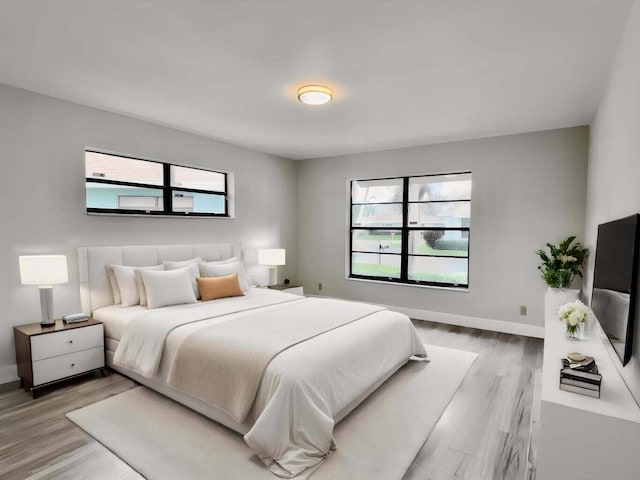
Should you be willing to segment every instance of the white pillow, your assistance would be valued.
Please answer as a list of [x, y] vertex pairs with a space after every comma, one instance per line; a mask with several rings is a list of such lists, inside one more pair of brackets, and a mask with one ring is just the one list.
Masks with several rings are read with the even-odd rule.
[[114, 274], [113, 270], [112, 265], [108, 265], [105, 267], [107, 275], [112, 291], [114, 300], [114, 304], [121, 304], [121, 296], [117, 281]]
[[200, 264], [202, 277], [217, 277], [231, 275], [237, 272], [238, 276], [238, 281], [241, 289], [244, 293], [251, 288], [247, 280], [245, 269], [243, 263], [238, 261], [239, 262], [220, 264], [202, 263]]
[[191, 283], [191, 276], [187, 267], [179, 269], [166, 271], [153, 271], [145, 270], [141, 271], [141, 275], [146, 291], [148, 308], [157, 308], [171, 305], [195, 303], [197, 302]]
[[166, 261], [168, 260], [163, 261], [163, 265], [164, 265], [166, 270], [174, 270], [192, 264], [198, 264], [203, 261], [202, 257], [197, 257], [183, 261]]
[[140, 305], [145, 306], [147, 305], [147, 301], [146, 290], [142, 280], [141, 273], [142, 270], [157, 271], [165, 270], [163, 265], [158, 265], [156, 266], [148, 267], [134, 268], [134, 273], [136, 284], [138, 290]]
[[180, 268], [187, 267], [192, 277], [192, 286], [197, 299], [200, 299], [200, 295], [196, 279], [200, 275], [199, 268], [199, 263], [203, 261], [201, 257], [197, 257], [184, 261], [162, 261], [166, 271], [167, 270], [174, 270]]
[[209, 261], [201, 262], [200, 265], [200, 276], [205, 277], [207, 276], [206, 271], [202, 269], [204, 265], [219, 265], [233, 263], [238, 262], [241, 260], [239, 258], [234, 256], [226, 259], [214, 261]]
[[151, 268], [151, 269], [155, 269], [159, 266], [143, 267], [139, 267], [119, 265], [110, 265], [116, 280], [120, 294], [122, 307], [137, 305], [140, 303], [140, 296], [138, 291], [138, 287], [136, 283], [134, 270], [137, 269], [143, 270]]

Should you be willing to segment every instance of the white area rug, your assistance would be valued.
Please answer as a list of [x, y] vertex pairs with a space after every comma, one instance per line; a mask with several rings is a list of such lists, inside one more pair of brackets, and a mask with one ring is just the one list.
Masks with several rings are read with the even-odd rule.
[[[274, 480], [278, 478], [267, 470], [243, 441], [242, 436], [145, 387], [140, 387], [67, 414], [68, 418], [112, 451], [148, 480], [186, 480], [207, 479], [226, 480]], [[341, 422], [337, 426], [334, 432], [337, 448], [316, 470], [295, 477], [316, 480], [400, 480], [403, 476], [449, 403], [478, 354], [436, 346], [426, 345], [431, 362], [411, 362], [401, 369]]]

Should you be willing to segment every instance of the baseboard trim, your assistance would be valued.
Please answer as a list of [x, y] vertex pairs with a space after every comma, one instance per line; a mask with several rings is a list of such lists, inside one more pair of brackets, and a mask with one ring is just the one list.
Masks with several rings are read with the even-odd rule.
[[19, 380], [17, 374], [17, 366], [14, 364], [10, 365], [0, 366], [0, 387], [5, 384], [8, 384]]
[[497, 320], [454, 314], [402, 307], [389, 305], [384, 305], [390, 310], [403, 313], [414, 319], [421, 320], [425, 320], [452, 325], [474, 328], [491, 331], [519, 335], [536, 338], [544, 338], [544, 327], [527, 324]]
[[17, 380], [11, 382], [0, 384], [0, 393], [2, 393], [18, 389], [20, 388], [20, 382], [21, 381]]
[[[524, 336], [536, 338], [544, 338], [544, 327], [535, 325], [504, 321], [440, 312], [389, 305], [379, 304], [390, 310], [405, 314], [411, 318], [418, 320], [423, 320], [490, 331]], [[324, 298], [333, 298], [327, 296], [316, 294], [309, 294], [305, 293], [305, 296]]]

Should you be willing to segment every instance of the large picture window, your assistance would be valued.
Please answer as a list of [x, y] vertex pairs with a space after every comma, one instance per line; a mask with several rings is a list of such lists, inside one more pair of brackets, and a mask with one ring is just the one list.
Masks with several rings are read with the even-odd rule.
[[350, 278], [357, 278], [411, 284], [468, 288], [471, 203], [471, 172], [351, 181]]
[[209, 216], [228, 217], [228, 175], [224, 173], [198, 168], [180, 166], [166, 163], [86, 150], [85, 154], [86, 190], [86, 205], [88, 213], [188, 216]]

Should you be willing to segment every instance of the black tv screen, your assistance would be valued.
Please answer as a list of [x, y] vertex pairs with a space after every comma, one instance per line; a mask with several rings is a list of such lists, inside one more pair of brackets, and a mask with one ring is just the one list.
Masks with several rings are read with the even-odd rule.
[[598, 229], [591, 308], [621, 361], [624, 366], [630, 360], [634, 324], [636, 296], [639, 230], [638, 214], [632, 216], [599, 225]]

